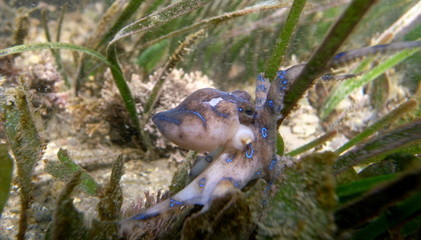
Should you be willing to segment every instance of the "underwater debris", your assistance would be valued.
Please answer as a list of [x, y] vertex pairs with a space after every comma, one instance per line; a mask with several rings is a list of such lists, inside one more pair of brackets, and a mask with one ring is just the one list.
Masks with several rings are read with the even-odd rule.
[[13, 39], [14, 45], [21, 45], [24, 43], [29, 31], [30, 23], [30, 22], [27, 10], [22, 9], [22, 11], [16, 16], [15, 23], [15, 29], [13, 33]]
[[2, 215], [3, 209], [6, 203], [9, 196], [10, 192], [9, 193], [11, 187], [13, 170], [13, 159], [9, 156], [8, 151], [9, 146], [6, 144], [0, 144], [0, 172], [2, 173], [0, 176], [0, 218]]
[[51, 227], [47, 235], [47, 239], [57, 240], [60, 239], [87, 239], [88, 229], [84, 224], [83, 217], [83, 213], [80, 212], [74, 207], [73, 202], [71, 195], [75, 187], [79, 185], [81, 179], [82, 171], [77, 171], [79, 172], [74, 173], [70, 180], [60, 194], [57, 200], [57, 206], [54, 213]]
[[76, 172], [81, 172], [80, 180], [81, 184], [80, 183], [80, 188], [87, 193], [92, 195], [96, 195], [98, 193], [100, 186], [90, 175], [87, 171], [82, 168], [70, 158], [68, 151], [65, 149], [59, 149], [57, 154], [59, 161], [48, 161], [45, 167], [45, 171], [58, 179], [64, 180], [68, 181]]
[[105, 188], [103, 193], [101, 193], [101, 199], [97, 206], [98, 210], [98, 214], [101, 221], [110, 221], [117, 220], [120, 216], [120, 211], [122, 204], [123, 199], [121, 185], [120, 187], [120, 182], [121, 178], [124, 173], [124, 160], [121, 154], [116, 160], [113, 165], [109, 183]]
[[[421, 171], [420, 164], [417, 164], [417, 169], [412, 169], [396, 179], [382, 186], [375, 188], [367, 193], [361, 198], [343, 206], [335, 212], [335, 222], [338, 227], [338, 233], [346, 235], [346, 233], [352, 229], [362, 225], [376, 216], [378, 216], [382, 209], [390, 207], [390, 212], [381, 216], [378, 220], [387, 226], [388, 224], [395, 225], [404, 222], [403, 218], [415, 214], [420, 211], [420, 204], [413, 204], [419, 200], [421, 196], [419, 191], [421, 188]], [[400, 204], [401, 205], [389, 207], [393, 204], [406, 197], [408, 198]], [[360, 229], [356, 236], [361, 236], [361, 233], [365, 233], [370, 232], [365, 229]], [[378, 235], [380, 232], [374, 231], [368, 235]], [[385, 216], [389, 216], [390, 222], [383, 220]], [[373, 222], [373, 224], [378, 224], [378, 222]], [[395, 218], [391, 217], [393, 214]], [[372, 227], [370, 225], [368, 229]]]
[[304, 157], [291, 166], [285, 169], [278, 179], [273, 182], [271, 197], [263, 211], [261, 219], [259, 219], [257, 233], [257, 239], [335, 239], [334, 236], [336, 229], [333, 216], [336, 205], [335, 182], [332, 172], [332, 166], [337, 155], [330, 152], [312, 154]]
[[9, 93], [14, 98], [2, 107], [6, 108], [4, 115], [5, 121], [4, 126], [8, 141], [13, 153], [17, 167], [17, 174], [18, 184], [20, 188], [20, 198], [21, 204], [19, 228], [16, 238], [19, 239], [24, 239], [26, 230], [28, 226], [28, 218], [30, 210], [30, 206], [33, 199], [33, 189], [32, 176], [35, 165], [41, 158], [43, 153], [44, 144], [38, 133], [38, 129], [36, 123], [40, 121], [36, 119], [36, 115], [34, 115], [32, 107], [30, 103], [28, 91], [22, 86], [18, 86]]
[[[369, 140], [357, 147], [340, 156], [337, 160], [334, 166], [335, 174], [339, 175], [340, 173], [345, 171], [353, 166], [364, 163], [370, 160], [377, 160], [399, 150], [405, 150], [405, 152], [416, 152], [420, 149], [419, 144], [421, 141], [421, 119], [417, 119], [409, 123], [391, 130]], [[362, 151], [365, 154], [361, 154]]]
[[198, 239], [226, 239], [228, 235], [232, 239], [248, 239], [252, 232], [254, 224], [250, 207], [244, 196], [244, 193], [238, 190], [216, 198], [213, 200], [211, 205], [208, 210], [204, 214], [203, 212], [195, 213], [186, 219], [183, 226], [181, 237], [181, 239], [191, 240]]

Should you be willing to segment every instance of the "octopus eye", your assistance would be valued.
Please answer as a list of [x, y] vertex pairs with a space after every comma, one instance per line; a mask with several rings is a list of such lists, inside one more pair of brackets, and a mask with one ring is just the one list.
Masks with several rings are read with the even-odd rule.
[[245, 112], [246, 114], [251, 116], [252, 115], [254, 114], [254, 111], [250, 109], [251, 110], [246, 110]]

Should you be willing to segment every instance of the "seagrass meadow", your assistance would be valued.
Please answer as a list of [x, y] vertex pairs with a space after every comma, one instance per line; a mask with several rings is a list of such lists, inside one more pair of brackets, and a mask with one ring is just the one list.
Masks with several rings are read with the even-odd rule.
[[[421, 3], [416, 0], [313, 0], [230, 0], [80, 0], [40, 1], [4, 0], [0, 5], [0, 239], [285, 239], [421, 239], [421, 47]], [[197, 138], [195, 129], [206, 128], [206, 134]]]

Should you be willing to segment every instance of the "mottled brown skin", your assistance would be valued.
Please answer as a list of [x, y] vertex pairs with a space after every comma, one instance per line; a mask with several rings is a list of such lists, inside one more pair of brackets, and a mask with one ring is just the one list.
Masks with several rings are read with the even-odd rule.
[[[198, 90], [190, 95], [178, 106], [174, 109], [155, 114], [152, 119], [155, 124], [163, 135], [172, 142], [183, 148], [201, 152], [209, 152], [221, 146], [226, 145], [226, 143], [235, 133], [238, 129], [240, 122], [249, 122], [253, 120], [254, 108], [250, 101], [250, 96], [247, 92], [241, 91], [236, 91], [229, 93], [210, 88], [207, 88]], [[239, 114], [239, 108], [243, 109], [244, 114]], [[247, 115], [248, 111], [251, 110], [251, 114]]]

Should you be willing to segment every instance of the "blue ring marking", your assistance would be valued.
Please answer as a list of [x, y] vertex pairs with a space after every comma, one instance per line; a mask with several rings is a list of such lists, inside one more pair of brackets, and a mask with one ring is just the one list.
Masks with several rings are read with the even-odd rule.
[[238, 110], [239, 112], [243, 112], [244, 109], [240, 107], [238, 107]]
[[276, 164], [277, 164], [277, 160], [275, 159], [273, 159], [270, 164], [269, 167], [269, 169], [273, 170], [271, 169], [275, 168]]
[[183, 202], [175, 200], [175, 199], [170, 198], [170, 202], [169, 207], [173, 207], [177, 205], [183, 205]]
[[271, 108], [273, 108], [274, 104], [275, 103], [271, 100], [268, 101], [268, 106]]
[[213, 158], [211, 156], [207, 155], [206, 157], [205, 155], [205, 161], [209, 162], [209, 163], [213, 161]]
[[267, 129], [263, 127], [261, 130], [262, 137], [265, 138], [267, 137]]
[[228, 180], [235, 186], [233, 187], [240, 188], [241, 185], [239, 180], [235, 180], [234, 178], [230, 177], [224, 177], [219, 181]]
[[195, 115], [199, 117], [202, 121], [204, 126], [206, 126], [206, 120], [199, 112], [191, 110], [184, 110], [187, 112]]
[[286, 71], [284, 70], [279, 71], [277, 73], [277, 77], [281, 79], [282, 80], [286, 79], [285, 75]]
[[177, 125], [181, 124], [182, 123], [178, 120], [164, 116], [157, 116], [156, 119], [165, 121], [175, 123]]
[[206, 178], [201, 178], [198, 183], [199, 185], [199, 187], [204, 187], [207, 181]]
[[287, 89], [287, 87], [286, 86], [282, 86], [280, 89], [283, 91]]
[[337, 60], [343, 56], [347, 54], [347, 52], [341, 52], [339, 53], [333, 57], [333, 60]]
[[287, 85], [288, 84], [288, 80], [285, 80], [281, 82], [283, 85]]
[[264, 82], [265, 80], [263, 76], [261, 75], [263, 74], [259, 74], [257, 77], [257, 80], [260, 81]]
[[259, 176], [263, 173], [261, 171], [257, 171], [255, 174], [255, 175]]
[[227, 163], [229, 163], [233, 161], [235, 159], [236, 155], [237, 154], [230, 154], [228, 158], [226, 160]]
[[250, 142], [247, 146], [246, 153], [245, 151], [245, 156], [250, 159], [251, 158], [252, 158], [254, 154], [254, 150], [251, 143]]

